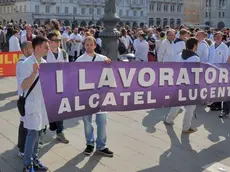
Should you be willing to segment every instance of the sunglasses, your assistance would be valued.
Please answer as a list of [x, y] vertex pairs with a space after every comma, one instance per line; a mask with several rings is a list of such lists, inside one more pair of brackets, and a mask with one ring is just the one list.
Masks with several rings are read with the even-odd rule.
[[54, 40], [50, 40], [50, 41], [58, 43], [58, 42], [62, 42], [61, 41], [60, 39], [56, 39]]

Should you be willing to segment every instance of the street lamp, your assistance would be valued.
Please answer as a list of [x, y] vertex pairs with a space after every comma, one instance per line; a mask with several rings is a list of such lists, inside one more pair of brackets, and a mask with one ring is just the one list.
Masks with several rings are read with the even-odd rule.
[[116, 13], [116, 7], [115, 0], [105, 0], [104, 16], [103, 17], [101, 20], [104, 24], [104, 29], [100, 34], [100, 36], [102, 40], [102, 54], [103, 54], [112, 59], [117, 61], [118, 57], [118, 53], [117, 49], [118, 45], [117, 40], [119, 38], [120, 34], [120, 32], [116, 30], [116, 25], [120, 20], [120, 19]]

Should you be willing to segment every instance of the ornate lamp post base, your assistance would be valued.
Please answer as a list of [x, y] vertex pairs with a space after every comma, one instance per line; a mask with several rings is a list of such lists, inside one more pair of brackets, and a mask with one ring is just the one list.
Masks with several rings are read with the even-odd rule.
[[115, 0], [105, 0], [105, 7], [104, 12], [105, 10], [104, 17], [101, 19], [104, 24], [104, 29], [100, 34], [100, 36], [102, 40], [102, 54], [105, 55], [113, 60], [117, 60], [118, 58], [118, 50], [117, 52], [118, 45], [117, 41], [120, 35], [120, 32], [116, 30], [116, 25], [120, 20], [120, 19], [116, 13], [116, 9]]

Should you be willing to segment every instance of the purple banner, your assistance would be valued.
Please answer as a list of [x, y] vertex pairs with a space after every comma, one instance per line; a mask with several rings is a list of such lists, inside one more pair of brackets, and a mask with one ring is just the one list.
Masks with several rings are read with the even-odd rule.
[[109, 65], [102, 62], [82, 62], [80, 63], [58, 63], [42, 64], [40, 68], [40, 79], [47, 111], [50, 122], [62, 120], [92, 114], [101, 111], [124, 111], [146, 109], [168, 107], [199, 104], [203, 103], [230, 100], [230, 83], [229, 79], [230, 65], [224, 64], [213, 65], [198, 63], [155, 63], [145, 62], [147, 63], [137, 62], [128, 63], [122, 62], [113, 62]]

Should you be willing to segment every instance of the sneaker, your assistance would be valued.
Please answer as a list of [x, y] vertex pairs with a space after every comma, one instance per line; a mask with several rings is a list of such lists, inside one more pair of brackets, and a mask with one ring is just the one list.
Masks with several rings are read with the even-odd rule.
[[87, 146], [85, 150], [84, 149], [84, 154], [90, 156], [92, 154], [94, 150], [94, 146], [88, 145]]
[[62, 142], [63, 143], [68, 144], [69, 142], [69, 140], [67, 140], [64, 134], [65, 133], [61, 133], [57, 134], [57, 138], [56, 136], [57, 140], [58, 140]]
[[24, 157], [24, 153], [20, 152], [19, 151], [18, 156], [23, 159]]
[[198, 129], [194, 129], [190, 128], [190, 129], [186, 131], [182, 131], [182, 133], [186, 134], [190, 134], [196, 132], [197, 130]]
[[107, 148], [106, 148], [102, 150], [97, 150], [97, 152], [104, 155], [109, 157], [113, 157], [114, 153]]
[[44, 172], [48, 171], [48, 168], [42, 164], [39, 160], [36, 160], [34, 163], [34, 171]]
[[29, 165], [31, 166], [27, 166], [23, 168], [23, 172], [35, 172], [33, 166]]

